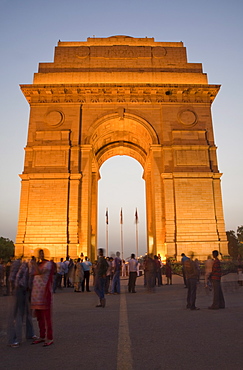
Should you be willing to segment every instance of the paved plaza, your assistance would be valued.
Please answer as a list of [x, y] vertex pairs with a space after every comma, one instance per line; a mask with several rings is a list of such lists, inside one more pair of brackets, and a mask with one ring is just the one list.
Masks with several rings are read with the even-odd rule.
[[[238, 286], [236, 273], [223, 277], [222, 283], [226, 304], [226, 310], [208, 310], [208, 306], [212, 303], [212, 292], [207, 292], [204, 287], [203, 280], [199, 284], [196, 303], [201, 311], [191, 311], [186, 308], [186, 291], [181, 277], [173, 276], [173, 286], [165, 285], [161, 287], [157, 287], [154, 293], [148, 292], [143, 285], [143, 276], [137, 279], [136, 295], [127, 292], [128, 279], [122, 278], [122, 293], [118, 295], [108, 295], [106, 308], [96, 308], [97, 298], [91, 285], [92, 293], [74, 293], [70, 287], [57, 292], [54, 296], [54, 345], [43, 349], [41, 344], [32, 346], [30, 341], [24, 341], [19, 348], [11, 348], [6, 345], [6, 327], [8, 306], [12, 297], [0, 297], [0, 369], [17, 369], [56, 370], [70, 369], [101, 370], [158, 370], [162, 369], [177, 370], [203, 369], [212, 370], [228, 370], [242, 368], [243, 360], [243, 322], [242, 318], [243, 308], [243, 287]], [[37, 323], [35, 318], [33, 323], [37, 329]]]

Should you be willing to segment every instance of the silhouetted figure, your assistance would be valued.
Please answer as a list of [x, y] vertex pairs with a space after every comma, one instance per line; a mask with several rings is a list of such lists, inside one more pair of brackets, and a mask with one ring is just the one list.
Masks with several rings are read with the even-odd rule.
[[172, 271], [170, 259], [169, 258], [166, 260], [165, 269], [165, 275], [167, 279], [167, 281], [166, 285], [170, 285], [168, 284], [172, 285]]
[[99, 255], [96, 268], [95, 271], [95, 285], [94, 290], [96, 294], [97, 294], [99, 298], [99, 303], [95, 306], [98, 307], [102, 307], [104, 308], [106, 303], [105, 296], [105, 291], [106, 273], [109, 266], [104, 256], [103, 255], [103, 249], [101, 248], [97, 251], [99, 251]]
[[146, 259], [145, 260], [145, 272], [146, 276], [145, 279], [147, 288], [149, 292], [153, 292], [154, 290], [155, 285], [156, 267], [154, 259], [153, 260], [152, 255], [148, 255]]
[[157, 282], [158, 287], [159, 286], [163, 285], [162, 282], [161, 264], [161, 262], [156, 254], [155, 256], [154, 254], [155, 270], [156, 268], [155, 275], [155, 286]]
[[112, 287], [112, 294], [120, 294], [120, 273], [122, 266], [122, 262], [120, 258], [120, 251], [119, 253], [117, 250], [115, 259], [114, 259], [112, 264], [113, 268], [113, 272]]
[[212, 306], [207, 308], [216, 310], [217, 309], [224, 309], [225, 307], [225, 302], [223, 293], [221, 287], [221, 269], [220, 262], [218, 258], [218, 254], [219, 254], [217, 250], [215, 250], [211, 253], [213, 254], [214, 262], [212, 268], [211, 279], [213, 287], [213, 293], [214, 293]]
[[138, 262], [135, 258], [135, 254], [131, 254], [131, 258], [128, 260], [129, 278], [128, 285], [128, 289], [129, 293], [136, 293], [135, 288], [136, 284], [137, 272]]
[[182, 269], [183, 278], [185, 287], [186, 289], [187, 287], [187, 282], [186, 278], [184, 265], [185, 261], [189, 259], [189, 257], [187, 257], [183, 252], [181, 255], [182, 259], [181, 257]]
[[192, 310], [199, 310], [199, 308], [197, 308], [195, 304], [196, 300], [196, 294], [198, 279], [198, 270], [195, 262], [188, 258], [184, 263], [184, 267], [187, 285], [188, 290], [187, 293], [187, 308], [191, 309]]

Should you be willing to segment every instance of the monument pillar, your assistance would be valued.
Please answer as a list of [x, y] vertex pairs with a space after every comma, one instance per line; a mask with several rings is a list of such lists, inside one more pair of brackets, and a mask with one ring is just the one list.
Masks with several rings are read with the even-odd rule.
[[90, 248], [91, 244], [91, 231], [92, 227], [91, 220], [92, 191], [92, 145], [81, 145], [81, 155], [82, 177], [82, 182], [80, 202], [80, 221], [79, 244], [79, 252], [80, 250], [79, 256], [82, 252], [84, 256], [89, 255]]

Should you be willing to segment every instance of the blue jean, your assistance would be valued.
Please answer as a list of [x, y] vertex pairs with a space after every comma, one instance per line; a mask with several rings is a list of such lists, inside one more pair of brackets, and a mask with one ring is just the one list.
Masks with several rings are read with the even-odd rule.
[[189, 278], [191, 279], [187, 279], [187, 286], [188, 290], [187, 299], [187, 303], [188, 307], [193, 308], [191, 309], [195, 308], [196, 296], [197, 284], [198, 280], [193, 278]]
[[110, 292], [114, 293], [116, 292], [116, 293], [120, 294], [120, 271], [115, 271], [117, 272], [114, 272], [112, 283], [112, 291]]
[[96, 280], [94, 290], [96, 294], [97, 294], [100, 299], [103, 299], [105, 294], [105, 286], [106, 278], [101, 277], [97, 277]]
[[22, 343], [22, 330], [24, 317], [26, 321], [26, 338], [29, 339], [34, 336], [34, 332], [30, 307], [30, 292], [26, 290], [26, 289], [22, 287], [18, 287], [15, 292], [13, 296], [9, 297], [9, 307], [8, 330], [8, 334], [7, 332], [8, 340], [8, 344], [12, 344], [16, 342]]

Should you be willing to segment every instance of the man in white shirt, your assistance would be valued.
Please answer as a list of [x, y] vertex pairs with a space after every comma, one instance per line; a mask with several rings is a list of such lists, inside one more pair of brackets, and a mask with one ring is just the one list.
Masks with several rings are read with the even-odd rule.
[[90, 292], [89, 286], [90, 272], [90, 268], [92, 267], [92, 263], [89, 260], [87, 256], [86, 256], [84, 261], [81, 263], [84, 273], [84, 278], [82, 284], [82, 292], [84, 292], [85, 286], [86, 284], [86, 291], [89, 292]]
[[62, 278], [63, 280], [65, 266], [64, 265], [63, 258], [61, 258], [59, 262], [56, 263], [57, 272], [56, 277], [56, 283], [54, 289], [54, 293], [56, 289], [57, 288], [61, 289], [62, 287]]
[[69, 286], [68, 275], [69, 264], [70, 260], [69, 262], [69, 257], [67, 256], [65, 261], [63, 262], [64, 266], [64, 287], [68, 287]]
[[131, 254], [131, 257], [128, 262], [129, 273], [129, 277], [128, 288], [129, 293], [136, 293], [135, 288], [136, 280], [137, 276], [137, 272], [138, 262], [135, 258], [135, 254]]

